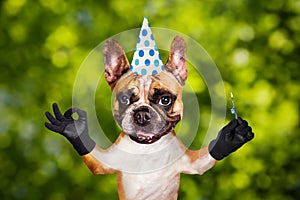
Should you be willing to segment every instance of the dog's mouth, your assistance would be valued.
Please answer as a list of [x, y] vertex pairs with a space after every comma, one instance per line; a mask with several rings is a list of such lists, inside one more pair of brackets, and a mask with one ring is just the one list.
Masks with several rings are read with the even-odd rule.
[[133, 135], [129, 135], [131, 139], [138, 143], [143, 144], [151, 144], [157, 141], [165, 135], [173, 131], [177, 122], [171, 122], [173, 123], [169, 123], [169, 125], [164, 127], [159, 133], [155, 133], [142, 131], [138, 131]]

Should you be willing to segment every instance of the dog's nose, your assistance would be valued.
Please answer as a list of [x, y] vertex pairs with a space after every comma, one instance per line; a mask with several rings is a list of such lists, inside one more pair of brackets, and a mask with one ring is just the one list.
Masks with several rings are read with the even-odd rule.
[[146, 125], [150, 124], [151, 120], [151, 116], [149, 111], [148, 109], [145, 109], [135, 112], [134, 117], [135, 123], [140, 126], [148, 126]]

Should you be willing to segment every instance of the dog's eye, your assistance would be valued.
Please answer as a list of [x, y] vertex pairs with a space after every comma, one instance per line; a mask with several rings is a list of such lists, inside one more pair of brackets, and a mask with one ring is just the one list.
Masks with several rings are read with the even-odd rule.
[[129, 105], [130, 103], [130, 99], [126, 96], [124, 95], [119, 98], [119, 102], [124, 105]]
[[164, 106], [169, 106], [172, 102], [172, 100], [170, 96], [162, 96], [159, 101], [159, 105]]

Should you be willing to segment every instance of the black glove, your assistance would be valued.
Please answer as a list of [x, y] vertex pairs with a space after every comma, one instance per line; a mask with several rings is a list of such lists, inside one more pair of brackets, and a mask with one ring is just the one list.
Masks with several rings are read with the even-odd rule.
[[[51, 123], [46, 122], [45, 125], [49, 130], [59, 133], [64, 136], [68, 139], [75, 149], [81, 156], [90, 153], [96, 145], [94, 141], [90, 137], [88, 133], [88, 127], [87, 123], [86, 112], [77, 108], [70, 108], [62, 115], [56, 103], [52, 105], [55, 117], [47, 111], [45, 114], [47, 118]], [[77, 113], [79, 118], [75, 121], [72, 117], [73, 113]]]
[[212, 157], [217, 160], [220, 160], [227, 156], [231, 153], [235, 151], [247, 142], [253, 139], [254, 135], [251, 128], [246, 121], [240, 118], [233, 120], [226, 125], [219, 133], [217, 138], [216, 139], [211, 141], [209, 145], [209, 152]]

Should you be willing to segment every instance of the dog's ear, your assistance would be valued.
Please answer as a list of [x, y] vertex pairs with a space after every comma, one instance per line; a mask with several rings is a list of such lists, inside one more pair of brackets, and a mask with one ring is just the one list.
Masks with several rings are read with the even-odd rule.
[[108, 39], [110, 40], [107, 40], [104, 46], [103, 52], [104, 56], [105, 74], [105, 76], [106, 80], [111, 87], [112, 90], [119, 78], [129, 70], [129, 63], [126, 56], [124, 51], [120, 44], [116, 41], [112, 39]]
[[186, 65], [186, 44], [183, 38], [179, 36], [176, 36], [173, 41], [171, 45], [170, 54], [167, 63], [165, 64], [166, 70], [170, 72], [174, 75], [181, 85], [184, 85], [187, 78], [188, 73]]

